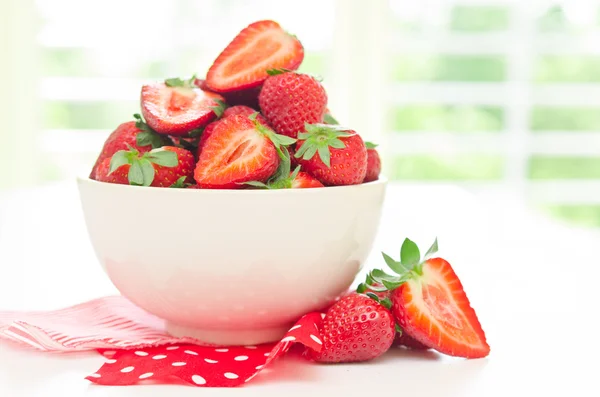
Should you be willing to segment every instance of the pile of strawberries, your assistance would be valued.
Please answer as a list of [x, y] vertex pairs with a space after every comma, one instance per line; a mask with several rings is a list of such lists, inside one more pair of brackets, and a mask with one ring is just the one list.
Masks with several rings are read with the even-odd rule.
[[456, 274], [450, 264], [440, 257], [434, 257], [438, 249], [437, 239], [422, 258], [417, 244], [406, 238], [400, 250], [400, 260], [396, 261], [383, 252], [383, 258], [394, 274], [389, 274], [377, 268], [368, 274], [365, 281], [358, 286], [357, 291], [347, 294], [329, 308], [320, 327], [323, 344], [321, 352], [310, 349], [306, 354], [315, 361], [329, 363], [365, 361], [381, 356], [394, 344], [411, 349], [422, 350], [432, 349], [451, 356], [470, 358], [483, 358], [491, 352], [485, 334]]
[[304, 60], [304, 49], [299, 40], [272, 21], [258, 21], [243, 29], [221, 53], [207, 72], [206, 79], [191, 79], [170, 78], [158, 83], [144, 85], [141, 90], [141, 114], [134, 115], [136, 120], [121, 124], [108, 138], [90, 174], [90, 178], [105, 182], [143, 186], [212, 189], [266, 188], [271, 189], [316, 187], [359, 184], [377, 180], [381, 169], [380, 159], [374, 145], [367, 143], [354, 131], [339, 125], [327, 108], [327, 94], [320, 82], [312, 76], [295, 72]]

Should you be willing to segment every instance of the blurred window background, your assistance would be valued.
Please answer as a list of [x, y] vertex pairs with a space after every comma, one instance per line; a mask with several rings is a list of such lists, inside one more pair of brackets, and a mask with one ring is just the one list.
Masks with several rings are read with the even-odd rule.
[[300, 3], [269, 0], [0, 0], [1, 61], [0, 66], [0, 190], [71, 179], [90, 167], [110, 131], [139, 111], [139, 91], [143, 82], [178, 76], [203, 75], [223, 47], [246, 25], [258, 19], [274, 19], [304, 42], [306, 56], [301, 71], [322, 76], [335, 118], [381, 145], [385, 174], [394, 180], [413, 183], [453, 183], [475, 190], [512, 189], [537, 208], [574, 225], [600, 227], [600, 1], [470, 0], [304, 0]]

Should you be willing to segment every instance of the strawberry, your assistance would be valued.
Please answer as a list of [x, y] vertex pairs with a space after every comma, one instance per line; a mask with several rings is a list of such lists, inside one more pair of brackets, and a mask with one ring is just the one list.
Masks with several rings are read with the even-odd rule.
[[403, 346], [410, 349], [415, 350], [426, 350], [430, 349], [429, 347], [416, 340], [410, 336], [405, 332], [397, 332], [394, 342], [394, 345], [399, 346]]
[[303, 132], [306, 123], [312, 124], [321, 122], [327, 105], [327, 95], [324, 88], [316, 79], [309, 75], [279, 70], [269, 70], [270, 77], [265, 82], [259, 96], [259, 104], [262, 113], [277, 133], [296, 138], [299, 132]]
[[[399, 276], [391, 276], [380, 270], [374, 270], [367, 276], [366, 288], [371, 281], [380, 282], [389, 290], [393, 314], [401, 329], [412, 338], [426, 346], [448, 355], [469, 358], [479, 358], [487, 356], [490, 351], [485, 335], [475, 312], [472, 308], [459, 279], [448, 262], [440, 257], [431, 258], [438, 250], [437, 239], [426, 253], [422, 262], [418, 246], [407, 238], [402, 245], [399, 263], [384, 253], [385, 262]], [[359, 289], [365, 288], [364, 283]]]
[[298, 172], [294, 179], [292, 181], [291, 188], [297, 189], [298, 188], [314, 188], [325, 187], [322, 183], [313, 177], [309, 174], [304, 172]]
[[134, 149], [117, 151], [111, 158], [104, 159], [97, 171], [98, 180], [103, 182], [141, 186], [170, 187], [185, 187], [186, 182], [190, 182], [195, 162], [192, 153], [184, 149], [170, 146], [165, 146], [145, 153], [141, 153]]
[[258, 87], [267, 79], [267, 70], [281, 68], [294, 70], [299, 67], [304, 57], [304, 50], [302, 45], [296, 37], [286, 32], [275, 21], [266, 20], [253, 23], [241, 31], [216, 59], [208, 71], [206, 78], [206, 84], [209, 89], [219, 93], [237, 92]]
[[204, 145], [207, 140], [212, 134], [214, 130], [214, 129], [222, 119], [219, 119], [208, 124], [204, 129], [200, 137], [197, 148], [197, 157], [199, 158], [201, 152]]
[[141, 93], [141, 101], [142, 113], [147, 121], [148, 125], [159, 133], [176, 136], [184, 136], [193, 130], [204, 126], [217, 117], [221, 116], [225, 106], [222, 96], [208, 91], [204, 91], [194, 85], [195, 77], [189, 80], [184, 80], [177, 78], [168, 79], [161, 83], [143, 85]]
[[365, 295], [355, 293], [343, 297], [328, 309], [323, 320], [320, 331], [322, 337], [323, 345], [321, 352], [317, 352], [311, 349], [306, 352], [308, 356], [318, 362], [331, 363], [367, 361], [380, 356], [390, 348], [394, 340], [395, 330], [394, 320], [389, 310]]
[[[242, 90], [223, 93], [219, 94], [225, 98], [225, 102], [230, 106], [235, 106], [239, 105], [246, 106], [252, 108], [259, 108], [258, 100], [258, 96], [262, 87], [262, 83], [261, 85], [254, 87]], [[201, 79], [196, 79], [195, 84], [197, 86], [205, 91], [210, 91], [210, 89], [207, 85], [205, 80]]]
[[323, 124], [312, 124], [305, 127], [307, 132], [298, 134], [298, 141], [295, 155], [304, 170], [326, 185], [349, 185], [362, 183], [366, 175], [367, 163], [367, 150], [361, 137], [355, 132], [342, 127]]
[[130, 146], [141, 152], [145, 152], [149, 151], [153, 148], [158, 148], [163, 146], [172, 144], [171, 140], [167, 137], [161, 136], [154, 131], [144, 122], [139, 114], [135, 114], [136, 121], [125, 122], [119, 125], [108, 137], [103, 146], [102, 150], [95, 163], [89, 177], [96, 180], [97, 169], [104, 160], [111, 157], [117, 152], [121, 150], [127, 150]]
[[234, 115], [220, 120], [215, 126], [210, 135], [203, 143], [194, 175], [197, 184], [202, 188], [241, 188], [245, 182], [253, 181], [262, 182], [266, 181], [278, 168], [282, 154], [281, 146], [293, 143], [293, 139], [275, 134], [271, 129], [248, 117], [240, 115]]
[[[226, 109], [223, 114], [223, 117], [227, 117], [235, 115], [251, 116], [255, 113], [259, 113], [257, 111], [250, 107], [242, 105], [236, 105], [238, 106], [233, 106]], [[261, 114], [257, 114], [256, 119], [264, 125], [267, 126], [269, 125], [266, 119]]]
[[363, 182], [369, 182], [374, 181], [379, 179], [379, 175], [381, 171], [381, 162], [379, 154], [375, 148], [378, 146], [370, 142], [364, 142], [367, 149], [367, 169], [365, 177]]

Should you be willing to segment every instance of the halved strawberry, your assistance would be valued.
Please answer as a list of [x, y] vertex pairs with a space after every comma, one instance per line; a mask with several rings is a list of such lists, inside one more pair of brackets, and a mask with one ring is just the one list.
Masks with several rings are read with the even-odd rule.
[[168, 79], [164, 82], [146, 85], [142, 86], [141, 97], [141, 103], [142, 113], [149, 126], [159, 133], [176, 136], [184, 136], [193, 130], [204, 126], [222, 114], [225, 106], [222, 96], [199, 88], [194, 84], [195, 77], [189, 80], [182, 80], [178, 78]]
[[[230, 106], [236, 106], [238, 105], [247, 106], [251, 108], [259, 108], [258, 96], [262, 88], [262, 84], [257, 86], [246, 89], [241, 90], [222, 93], [221, 94], [225, 99], [226, 103]], [[205, 91], [211, 91], [204, 79], [196, 79], [194, 84]]]
[[401, 248], [400, 261], [396, 261], [387, 255], [383, 254], [386, 263], [399, 276], [391, 276], [378, 269], [372, 271], [367, 277], [367, 285], [361, 284], [360, 289], [367, 288], [371, 281], [382, 283], [391, 293], [392, 311], [396, 320], [404, 332], [422, 344], [445, 354], [468, 358], [479, 358], [487, 356], [490, 351], [485, 335], [475, 312], [472, 308], [460, 281], [449, 263], [440, 257], [431, 258], [437, 251], [437, 239], [427, 252], [422, 262], [418, 246], [407, 238]]
[[215, 126], [210, 135], [203, 144], [195, 171], [194, 176], [197, 183], [201, 188], [210, 188], [233, 189], [243, 187], [244, 182], [255, 181], [264, 182], [276, 171], [280, 163], [281, 145], [291, 144], [295, 141], [290, 138], [275, 134], [272, 130], [257, 121], [241, 115], [235, 115], [220, 120]]
[[267, 69], [281, 69], [296, 70], [300, 65], [304, 57], [304, 48], [298, 39], [281, 28], [279, 24], [270, 20], [263, 20], [251, 24], [240, 32], [226, 48], [222, 51], [208, 71], [206, 78], [206, 84], [212, 90], [219, 93], [225, 93], [253, 88], [262, 84], [267, 77]]
[[192, 153], [184, 149], [170, 146], [165, 146], [159, 149], [154, 149], [145, 153], [141, 153], [134, 149], [117, 151], [111, 158], [105, 159], [97, 169], [97, 179], [103, 182], [141, 186], [170, 187], [184, 187], [190, 182], [195, 162]]

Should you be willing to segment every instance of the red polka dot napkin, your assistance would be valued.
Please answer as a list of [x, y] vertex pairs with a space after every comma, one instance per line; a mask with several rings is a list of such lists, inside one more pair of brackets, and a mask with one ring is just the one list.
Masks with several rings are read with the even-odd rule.
[[55, 311], [26, 313], [12, 312], [0, 312], [0, 337], [18, 343], [22, 346], [50, 352], [64, 352], [96, 349], [108, 359], [99, 370], [86, 378], [92, 382], [103, 385], [131, 385], [139, 383], [173, 383], [174, 379], [189, 385], [212, 387], [235, 387], [249, 381], [276, 359], [285, 354], [296, 342], [320, 352], [322, 345], [319, 327], [323, 316], [319, 313], [311, 313], [304, 316], [290, 329], [280, 342], [255, 346], [215, 347], [201, 346], [198, 341], [190, 338], [175, 338], [164, 332], [164, 322], [146, 312], [119, 296], [103, 298], [72, 307]]

